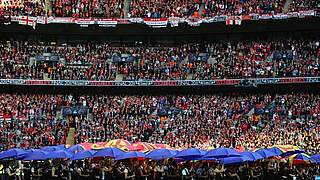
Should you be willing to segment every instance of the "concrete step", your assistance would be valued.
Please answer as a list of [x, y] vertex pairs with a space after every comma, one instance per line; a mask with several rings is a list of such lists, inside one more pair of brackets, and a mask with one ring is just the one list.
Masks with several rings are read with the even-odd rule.
[[52, 12], [52, 8], [50, 0], [45, 0], [45, 10], [48, 14], [48, 12]]
[[193, 76], [193, 74], [188, 74], [187, 79], [188, 80], [192, 80]]
[[129, 8], [129, 7], [131, 0], [125, 0], [124, 3], [124, 18], [128, 18]]
[[181, 67], [185, 64], [188, 64], [189, 62], [188, 57], [188, 55], [185, 59], [180, 62], [179, 67]]
[[283, 12], [286, 13], [288, 12], [291, 4], [292, 4], [293, 0], [286, 0], [286, 3], [285, 3]]
[[44, 80], [52, 80], [48, 77], [48, 73], [45, 73], [43, 74], [44, 78], [43, 76]]
[[75, 132], [75, 128], [69, 128], [68, 137], [67, 135], [66, 144], [67, 144], [71, 146], [75, 144], [75, 139], [74, 138]]
[[116, 77], [116, 81], [122, 81], [123, 80], [123, 76], [124, 77], [126, 76], [123, 74], [117, 74]]
[[202, 2], [200, 5], [199, 11], [199, 15], [202, 16], [204, 14], [202, 13], [205, 5], [206, 4]]

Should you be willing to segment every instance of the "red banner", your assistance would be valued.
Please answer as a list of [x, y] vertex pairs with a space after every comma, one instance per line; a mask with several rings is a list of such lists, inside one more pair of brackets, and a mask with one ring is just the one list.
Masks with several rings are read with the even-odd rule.
[[51, 81], [45, 80], [28, 80], [26, 83], [26, 84], [31, 85], [50, 85], [51, 83]]
[[144, 23], [149, 26], [156, 27], [166, 27], [168, 23], [168, 18], [144, 18]]

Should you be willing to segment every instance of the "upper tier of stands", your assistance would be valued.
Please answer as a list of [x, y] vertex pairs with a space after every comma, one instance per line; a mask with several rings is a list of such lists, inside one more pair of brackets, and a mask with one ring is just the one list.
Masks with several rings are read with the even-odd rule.
[[318, 0], [299, 0], [289, 1], [286, 11], [285, 8], [286, 0], [220, 0], [216, 1], [210, 0], [185, 0], [181, 1], [175, 0], [162, 0], [158, 1], [152, 0], [147, 1], [143, 0], [102, 0], [98, 1], [78, 0], [18, 0], [11, 1], [7, 0], [0, 0], [0, 14], [17, 15], [45, 16], [66, 17], [94, 17], [115, 18], [138, 17], [150, 17], [154, 18], [165, 17], [212, 17], [218, 15], [245, 15], [253, 13], [262, 14], [273, 14], [289, 11], [312, 10], [319, 10], [320, 4]]

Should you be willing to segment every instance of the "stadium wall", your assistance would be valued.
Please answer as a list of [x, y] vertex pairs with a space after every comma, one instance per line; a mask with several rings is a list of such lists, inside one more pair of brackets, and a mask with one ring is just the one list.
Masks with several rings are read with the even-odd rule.
[[225, 36], [235, 35], [241, 33], [253, 34], [251, 33], [280, 32], [320, 32], [320, 17], [310, 17], [305, 19], [298, 18], [281, 20], [270, 20], [248, 21], [243, 21], [242, 26], [226, 26], [224, 22], [207, 24], [203, 24], [198, 27], [193, 27], [186, 24], [178, 27], [156, 28], [152, 28], [142, 24], [119, 25], [116, 27], [111, 27], [105, 28], [94, 25], [87, 27], [81, 27], [75, 24], [57, 24], [37, 25], [35, 29], [30, 26], [25, 26], [14, 23], [7, 25], [0, 24], [0, 39], [8, 37], [25, 39], [35, 37], [39, 38], [52, 39], [62, 38], [67, 39], [76, 39], [80, 38], [90, 40], [102, 40], [100, 39], [123, 41], [142, 41], [171, 40], [175, 40], [177, 41], [187, 39], [191, 40], [194, 38], [202, 40], [206, 40], [210, 36]]

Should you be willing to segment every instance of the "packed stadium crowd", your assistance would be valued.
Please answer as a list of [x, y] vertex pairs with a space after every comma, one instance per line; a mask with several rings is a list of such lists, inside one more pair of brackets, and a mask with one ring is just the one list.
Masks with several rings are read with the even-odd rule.
[[248, 78], [279, 77], [303, 77], [308, 76], [313, 77], [319, 75], [319, 64], [320, 50], [319, 39], [316, 38], [311, 40], [299, 40], [295, 39], [279, 40], [249, 41], [202, 43], [183, 44], [175, 47], [151, 46], [140, 45], [134, 46], [113, 45], [110, 43], [82, 43], [74, 45], [60, 44], [46, 44], [27, 42], [10, 41], [0, 43], [0, 57], [1, 61], [0, 68], [0, 77], [3, 79], [24, 79], [53, 80], [115, 80], [118, 74], [122, 75], [122, 80], [132, 81], [133, 80], [183, 80], [188, 79], [201, 80]]
[[67, 135], [69, 129], [67, 121], [60, 118], [56, 108], [60, 106], [63, 101], [64, 104], [63, 96], [45, 95], [34, 95], [2, 94], [0, 96], [0, 120], [1, 122], [0, 129], [1, 149], [8, 149], [17, 146], [24, 148], [35, 147], [39, 147], [48, 145], [65, 144]]
[[246, 15], [254, 13], [257, 14], [275, 14], [283, 12], [284, 5], [286, 1], [284, 0], [273, 0], [269, 1], [253, 0], [248, 0], [238, 1], [234, 0], [228, 1], [220, 0], [216, 1], [212, 0], [205, 0], [205, 5], [202, 14], [206, 16], [207, 17], [211, 17], [219, 15]]
[[276, 179], [315, 179], [316, 176], [320, 174], [319, 166], [290, 166], [286, 163], [272, 160], [241, 165], [230, 166], [226, 166], [211, 162], [178, 162], [170, 160], [160, 161], [148, 161], [143, 160], [135, 161], [128, 160], [116, 162], [108, 159], [99, 161], [95, 160], [75, 161], [63, 161], [27, 162], [18, 163], [10, 162], [4, 162], [3, 167], [3, 173], [0, 174], [3, 178], [30, 179], [95, 179], [127, 179], [138, 180], [153, 179], [157, 180], [162, 179], [207, 179], [211, 180], [216, 179], [232, 179], [236, 180], [245, 179], [257, 179], [261, 180]]
[[195, 16], [199, 17], [199, 14], [201, 3], [202, 5], [201, 1], [197, 0], [186, 0], [182, 1], [172, 0], [149, 1], [140, 0], [134, 0], [130, 2], [128, 17], [149, 17], [153, 18], [168, 17], [186, 17]]
[[[239, 92], [221, 92], [214, 94], [201, 94], [186, 90], [192, 94], [154, 94], [134, 95], [129, 92], [121, 95], [117, 92], [100, 93], [92, 91], [89, 86], [81, 88], [90, 93], [83, 93], [80, 89], [70, 92], [75, 87], [67, 86], [61, 92], [57, 81], [51, 81], [56, 86], [48, 92], [31, 92], [27, 85], [37, 81], [28, 81], [23, 88], [4, 84], [0, 89], [0, 179], [63, 179], [67, 180], [76, 179], [227, 179], [312, 179], [320, 177], [320, 169], [319, 162], [314, 160], [308, 155], [320, 154], [320, 93], [315, 91], [296, 92], [259, 92], [259, 86], [249, 93]], [[313, 30], [306, 38], [306, 32], [301, 32], [301, 37], [293, 37], [270, 38], [278, 33], [264, 34], [267, 38], [243, 37], [241, 33], [223, 36], [228, 40], [189, 41], [193, 39], [211, 37], [211, 33], [187, 36], [183, 36], [164, 42], [160, 40], [155, 44], [150, 43], [155, 39], [146, 36], [150, 44], [139, 42], [129, 42], [131, 38], [122, 37], [117, 43], [117, 37], [111, 37], [114, 41], [82, 41], [82, 36], [75, 42], [69, 38], [56, 36], [59, 42], [31, 40], [37, 33], [35, 29], [31, 34], [14, 34], [14, 38], [26, 35], [29, 40], [21, 41], [1, 37], [0, 46], [0, 79], [2, 85], [9, 79], [42, 80], [39, 84], [46, 83], [50, 80], [73, 80], [67, 83], [94, 81], [111, 81], [115, 84], [136, 84], [132, 81], [166, 81], [164, 84], [172, 80], [214, 80], [241, 79], [242, 83], [251, 78], [315, 77], [320, 78], [320, 39]], [[283, 13], [291, 13], [293, 18], [300, 11], [316, 10], [318, 17], [320, 10], [320, 0], [126, 0], [0, 0], [0, 19], [7, 25], [12, 16], [51, 16], [63, 21], [61, 17], [71, 17], [72, 22], [78, 18], [132, 18], [129, 22], [143, 18], [179, 17], [192, 21], [204, 17], [208, 21], [219, 15], [234, 16], [256, 14], [268, 16]], [[299, 147], [299, 152], [291, 151], [290, 153], [300, 153], [309, 158], [296, 164], [289, 160], [289, 156], [272, 155], [251, 161], [242, 159], [241, 163], [231, 165], [223, 162], [223, 157], [208, 158], [204, 156], [187, 159], [166, 156], [159, 161], [146, 157], [119, 159], [112, 156], [86, 156], [80, 160], [72, 159], [79, 151], [96, 153], [100, 147], [92, 148], [102, 142], [104, 148], [110, 140], [125, 140], [133, 144], [143, 142], [162, 146], [173, 151], [192, 148], [207, 150], [223, 147], [235, 149], [238, 153], [248, 150], [252, 151], [277, 145], [291, 145]], [[66, 158], [27, 159], [23, 156], [36, 149], [55, 145], [61, 145], [70, 156]], [[13, 156], [2, 156], [8, 150], [16, 147], [25, 152], [22, 157], [15, 151]], [[90, 148], [72, 151], [69, 144], [90, 144]], [[109, 82], [89, 82], [98, 86]], [[232, 18], [228, 17], [226, 23], [236, 23]], [[26, 87], [26, 92], [17, 92]], [[180, 38], [186, 40], [177, 43]], [[302, 13], [297, 17], [302, 18]]]
[[78, 0], [71, 0], [67, 1], [59, 0], [51, 0], [52, 14], [53, 15], [57, 17], [79, 17], [83, 18], [94, 17], [115, 18], [124, 18], [124, 0], [102, 0], [98, 1]]
[[313, 9], [318, 10], [320, 9], [320, 3], [319, 1], [307, 0], [293, 0], [291, 4], [290, 5], [289, 11], [290, 10], [292, 12], [297, 12], [301, 11], [308, 10], [311, 8], [315, 8]]
[[[219, 15], [246, 15], [254, 13], [259, 14], [273, 14], [280, 13], [284, 11], [285, 0], [270, 0], [266, 1], [258, 0], [244, 0], [240, 1], [232, 0], [228, 1], [224, 0], [215, 1], [211, 0], [186, 0], [182, 1], [172, 0], [150, 1], [140, 0], [134, 0], [128, 1], [128, 9], [126, 9], [125, 2], [124, 0], [119, 1], [111, 0], [90, 1], [84, 0], [69, 0], [65, 1], [59, 0], [51, 0], [47, 3], [42, 0], [17, 0], [13, 1], [3, 0], [0, 3], [0, 14], [15, 15], [45, 16], [66, 17], [79, 17], [83, 18], [94, 17], [115, 18], [134, 17], [150, 17], [154, 18], [165, 17], [211, 17]], [[291, 4], [289, 10], [296, 12], [303, 10], [319, 10], [319, 2], [316, 0], [309, 0], [305, 1], [301, 0], [294, 0]]]
[[274, 95], [226, 96], [221, 95], [211, 96], [154, 96], [98, 97], [92, 97], [91, 101], [96, 103], [88, 106], [93, 109], [92, 114], [94, 120], [83, 118], [76, 119], [77, 130], [76, 139], [78, 143], [88, 140], [91, 142], [105, 141], [109, 139], [115, 139], [122, 138], [131, 141], [143, 141], [155, 143], [164, 143], [176, 148], [185, 148], [196, 147], [204, 149], [211, 147], [215, 148], [220, 147], [244, 147], [248, 149], [260, 147], [268, 147], [278, 144], [289, 144], [301, 146], [309, 152], [315, 153], [320, 151], [319, 140], [319, 96], [311, 94]]
[[36, 1], [38, 0], [24, 0], [26, 1], [16, 0], [11, 1], [9, 0], [1, 0], [0, 3], [0, 15], [4, 15], [17, 16], [21, 15], [38, 16], [43, 16], [47, 15], [47, 9], [45, 3], [46, 2], [42, 0]]
[[[268, 147], [275, 145], [288, 144], [300, 146], [308, 152], [314, 154], [320, 151], [319, 135], [320, 97], [316, 94], [301, 94], [263, 94], [243, 95], [239, 94], [221, 95], [197, 95], [181, 96], [177, 95], [167, 96], [115, 96], [93, 95], [74, 96], [70, 95], [37, 95], [1, 94], [2, 119], [1, 126], [1, 143], [4, 149], [17, 146], [24, 148], [60, 144], [65, 142], [70, 122], [75, 128], [75, 143], [88, 142], [105, 142], [112, 139], [125, 139], [131, 142], [145, 141], [146, 142], [167, 144], [175, 148], [184, 148], [195, 147], [203, 149], [222, 147], [229, 147], [250, 149]], [[88, 109], [88, 115], [63, 115], [60, 107], [84, 107]]]

